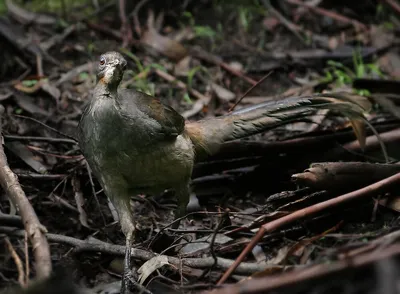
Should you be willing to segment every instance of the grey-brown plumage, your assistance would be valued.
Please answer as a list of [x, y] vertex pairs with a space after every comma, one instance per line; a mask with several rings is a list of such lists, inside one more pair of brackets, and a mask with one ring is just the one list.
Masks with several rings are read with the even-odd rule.
[[167, 189], [174, 189], [178, 200], [177, 217], [184, 214], [189, 198], [189, 184], [196, 156], [202, 156], [215, 153], [223, 142], [241, 138], [261, 132], [293, 119], [308, 115], [316, 109], [324, 108], [341, 111], [345, 115], [359, 118], [370, 106], [367, 99], [359, 96], [344, 94], [317, 95], [306, 97], [289, 98], [284, 100], [264, 103], [247, 108], [222, 117], [187, 123], [181, 115], [158, 99], [135, 90], [118, 89], [126, 64], [125, 59], [118, 52], [109, 52], [101, 56], [97, 77], [98, 81], [89, 104], [83, 113], [79, 126], [79, 141], [82, 152], [104, 190], [118, 211], [122, 230], [127, 238], [127, 248], [132, 242], [135, 228], [130, 206], [130, 196], [141, 193], [159, 193]]

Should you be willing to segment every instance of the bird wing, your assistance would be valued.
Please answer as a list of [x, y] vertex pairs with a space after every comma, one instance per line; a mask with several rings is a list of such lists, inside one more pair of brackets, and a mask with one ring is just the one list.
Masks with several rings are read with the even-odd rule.
[[152, 96], [146, 94], [132, 89], [121, 89], [118, 93], [122, 111], [124, 111], [124, 115], [130, 116], [135, 115], [132, 109], [137, 109], [140, 113], [140, 115], [144, 115], [151, 119], [152, 119], [152, 132], [164, 138], [174, 138], [183, 133], [185, 125], [185, 119], [176, 111], [171, 107], [161, 102], [161, 100]]

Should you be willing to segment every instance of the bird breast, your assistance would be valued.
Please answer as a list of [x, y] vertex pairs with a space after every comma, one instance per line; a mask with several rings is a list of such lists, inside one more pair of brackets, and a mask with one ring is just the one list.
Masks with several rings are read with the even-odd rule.
[[174, 140], [163, 140], [157, 143], [150, 140], [151, 144], [145, 145], [150, 132], [146, 131], [142, 123], [132, 124], [128, 126], [119, 114], [111, 99], [103, 100], [95, 101], [82, 124], [86, 139], [84, 154], [89, 163], [95, 171], [96, 175], [103, 184], [118, 183], [125, 186], [136, 193], [157, 193], [169, 188], [175, 188], [189, 181], [192, 172], [195, 154], [192, 142], [186, 134], [179, 135]]

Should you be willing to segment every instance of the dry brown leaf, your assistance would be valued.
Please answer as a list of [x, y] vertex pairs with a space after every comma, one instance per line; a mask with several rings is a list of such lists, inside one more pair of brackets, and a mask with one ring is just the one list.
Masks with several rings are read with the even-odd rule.
[[168, 260], [168, 256], [164, 255], [158, 255], [145, 262], [138, 270], [139, 275], [140, 274], [138, 283], [139, 282], [141, 284], [155, 271], [165, 265], [170, 265], [170, 264]]
[[223, 101], [228, 102], [234, 100], [236, 97], [236, 95], [232, 92], [225, 88], [215, 83], [211, 83], [211, 87], [217, 96], [217, 97]]
[[366, 130], [365, 123], [363, 120], [359, 119], [351, 119], [350, 122], [351, 124], [356, 137], [360, 145], [361, 149], [363, 149], [365, 148], [366, 140]]
[[142, 43], [147, 45], [164, 55], [171, 59], [176, 60], [174, 61], [180, 60], [187, 55], [187, 51], [182, 45], [177, 42], [159, 34], [153, 30], [147, 30], [143, 35], [141, 41]]
[[174, 68], [174, 74], [177, 76], [188, 76], [190, 70], [191, 56], [187, 56], [183, 58], [178, 62], [177, 62]]
[[77, 209], [79, 213], [79, 220], [81, 224], [85, 227], [90, 228], [89, 224], [88, 223], [87, 215], [84, 209], [85, 200], [84, 199], [83, 194], [81, 190], [80, 183], [76, 176], [74, 176], [71, 181], [72, 186], [74, 191], [74, 195], [77, 207]]
[[6, 142], [5, 145], [7, 149], [11, 151], [29, 166], [38, 173], [43, 174], [47, 172], [47, 168], [39, 161], [39, 158], [34, 155], [30, 149], [25, 145], [21, 143], [16, 141], [11, 141], [13, 142]]
[[379, 200], [379, 204], [383, 206], [398, 212], [400, 212], [400, 195], [399, 197], [398, 195], [393, 197], [381, 199]]

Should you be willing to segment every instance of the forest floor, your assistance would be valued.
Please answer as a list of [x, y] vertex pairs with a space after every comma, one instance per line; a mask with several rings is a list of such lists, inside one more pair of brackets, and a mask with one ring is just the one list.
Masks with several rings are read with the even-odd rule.
[[[372, 110], [365, 114], [369, 124], [365, 132], [354, 129], [348, 119], [322, 109], [300, 122], [285, 125], [245, 140], [225, 144], [219, 153], [195, 165], [192, 180], [193, 198], [188, 208], [189, 213], [177, 231], [169, 228], [175, 203], [172, 192], [148, 197], [140, 195], [132, 200], [137, 221], [141, 226], [135, 243], [134, 262], [143, 286], [151, 293], [190, 293], [218, 288], [224, 283], [232, 284], [216, 293], [400, 293], [397, 285], [399, 246], [399, 181], [400, 105], [399, 5], [394, 1], [297, 1], [173, 1], [23, 1], [7, 0], [0, 16], [0, 100], [5, 109], [2, 118], [3, 145], [9, 166], [15, 174], [40, 223], [46, 228], [53, 269], [63, 269], [80, 287], [93, 288], [95, 293], [117, 293], [121, 275], [124, 239], [115, 213], [95, 178], [91, 179], [87, 165], [75, 139], [80, 117], [96, 82], [96, 70], [100, 54], [109, 51], [120, 51], [129, 62], [121, 86], [137, 89], [160, 98], [190, 121], [227, 114], [233, 107], [238, 109], [267, 101], [324, 92], [351, 92], [368, 97], [373, 105]], [[9, 188], [0, 171], [0, 181], [7, 189], [0, 197], [0, 287], [23, 286], [38, 273], [39, 262], [24, 230], [24, 223], [9, 200]], [[266, 231], [232, 275], [222, 276], [261, 229]], [[339, 196], [353, 192], [358, 198], [344, 203]], [[325, 209], [313, 211], [321, 203]]]

